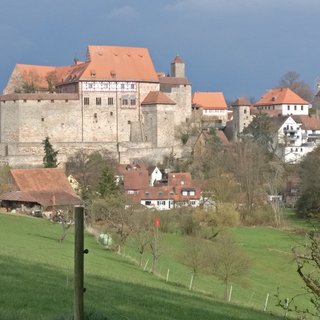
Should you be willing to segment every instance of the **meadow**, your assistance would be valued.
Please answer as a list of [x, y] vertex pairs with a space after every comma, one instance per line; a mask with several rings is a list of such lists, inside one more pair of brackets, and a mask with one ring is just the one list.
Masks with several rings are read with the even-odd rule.
[[[233, 285], [231, 304], [223, 301], [223, 284], [212, 276], [200, 275], [197, 279], [195, 293], [188, 290], [191, 274], [190, 270], [177, 262], [177, 255], [184, 250], [184, 239], [178, 234], [161, 234], [160, 239], [161, 254], [158, 265], [158, 277], [140, 269], [135, 262], [138, 258], [136, 251], [129, 244], [125, 249], [125, 255], [121, 256], [102, 247], [91, 234], [85, 234], [85, 248], [89, 248], [89, 254], [85, 256], [85, 309], [99, 310], [111, 320], [129, 319], [133, 320], [144, 319], [222, 319], [281, 319], [285, 312], [276, 306], [275, 295], [279, 287], [281, 297], [291, 297], [302, 292], [302, 283], [296, 274], [290, 251], [291, 247], [301, 239], [291, 232], [278, 230], [271, 228], [253, 228], [239, 227], [231, 230], [236, 239], [253, 261], [253, 265], [248, 275], [241, 283]], [[6, 320], [57, 319], [57, 315], [72, 314], [73, 306], [73, 232], [72, 229], [63, 243], [57, 241], [61, 232], [61, 226], [47, 220], [4, 214], [0, 214], [0, 319]], [[269, 296], [267, 310], [263, 312], [267, 295]], [[308, 304], [306, 298], [302, 296], [300, 305]], [[144, 265], [149, 257], [145, 256]]]

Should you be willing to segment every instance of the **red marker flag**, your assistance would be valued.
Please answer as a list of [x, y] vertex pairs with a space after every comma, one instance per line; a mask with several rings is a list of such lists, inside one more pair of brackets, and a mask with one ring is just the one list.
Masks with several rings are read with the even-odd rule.
[[160, 221], [158, 217], [156, 217], [155, 224], [158, 229], [160, 225]]

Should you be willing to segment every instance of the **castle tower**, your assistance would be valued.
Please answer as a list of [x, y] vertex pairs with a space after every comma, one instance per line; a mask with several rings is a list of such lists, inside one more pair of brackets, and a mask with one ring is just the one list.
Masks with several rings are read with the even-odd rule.
[[246, 127], [250, 124], [252, 120], [252, 116], [250, 113], [250, 108], [251, 104], [250, 103], [247, 99], [243, 97], [239, 97], [238, 99], [231, 104], [233, 112], [232, 128], [233, 130], [233, 139], [235, 142], [238, 138], [238, 136], [244, 129]]
[[184, 78], [185, 78], [185, 64], [181, 57], [177, 55], [171, 64], [171, 77]]

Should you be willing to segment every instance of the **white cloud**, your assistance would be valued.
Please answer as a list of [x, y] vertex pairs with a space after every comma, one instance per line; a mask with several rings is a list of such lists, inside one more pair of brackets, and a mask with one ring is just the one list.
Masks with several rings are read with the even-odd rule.
[[123, 18], [130, 19], [134, 19], [138, 17], [139, 16], [139, 12], [134, 8], [128, 5], [122, 7], [116, 8], [112, 10], [108, 13], [108, 18], [116, 19]]

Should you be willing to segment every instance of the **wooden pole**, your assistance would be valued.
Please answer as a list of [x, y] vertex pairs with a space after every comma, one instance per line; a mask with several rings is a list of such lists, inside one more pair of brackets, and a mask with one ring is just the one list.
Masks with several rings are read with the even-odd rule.
[[268, 302], [269, 296], [269, 292], [266, 297], [266, 299], [264, 307], [264, 311], [268, 310], [267, 309]]
[[84, 288], [83, 284], [84, 276], [84, 208], [77, 205], [74, 209], [75, 230], [75, 234], [74, 259], [74, 320], [84, 320], [84, 315], [83, 298]]

